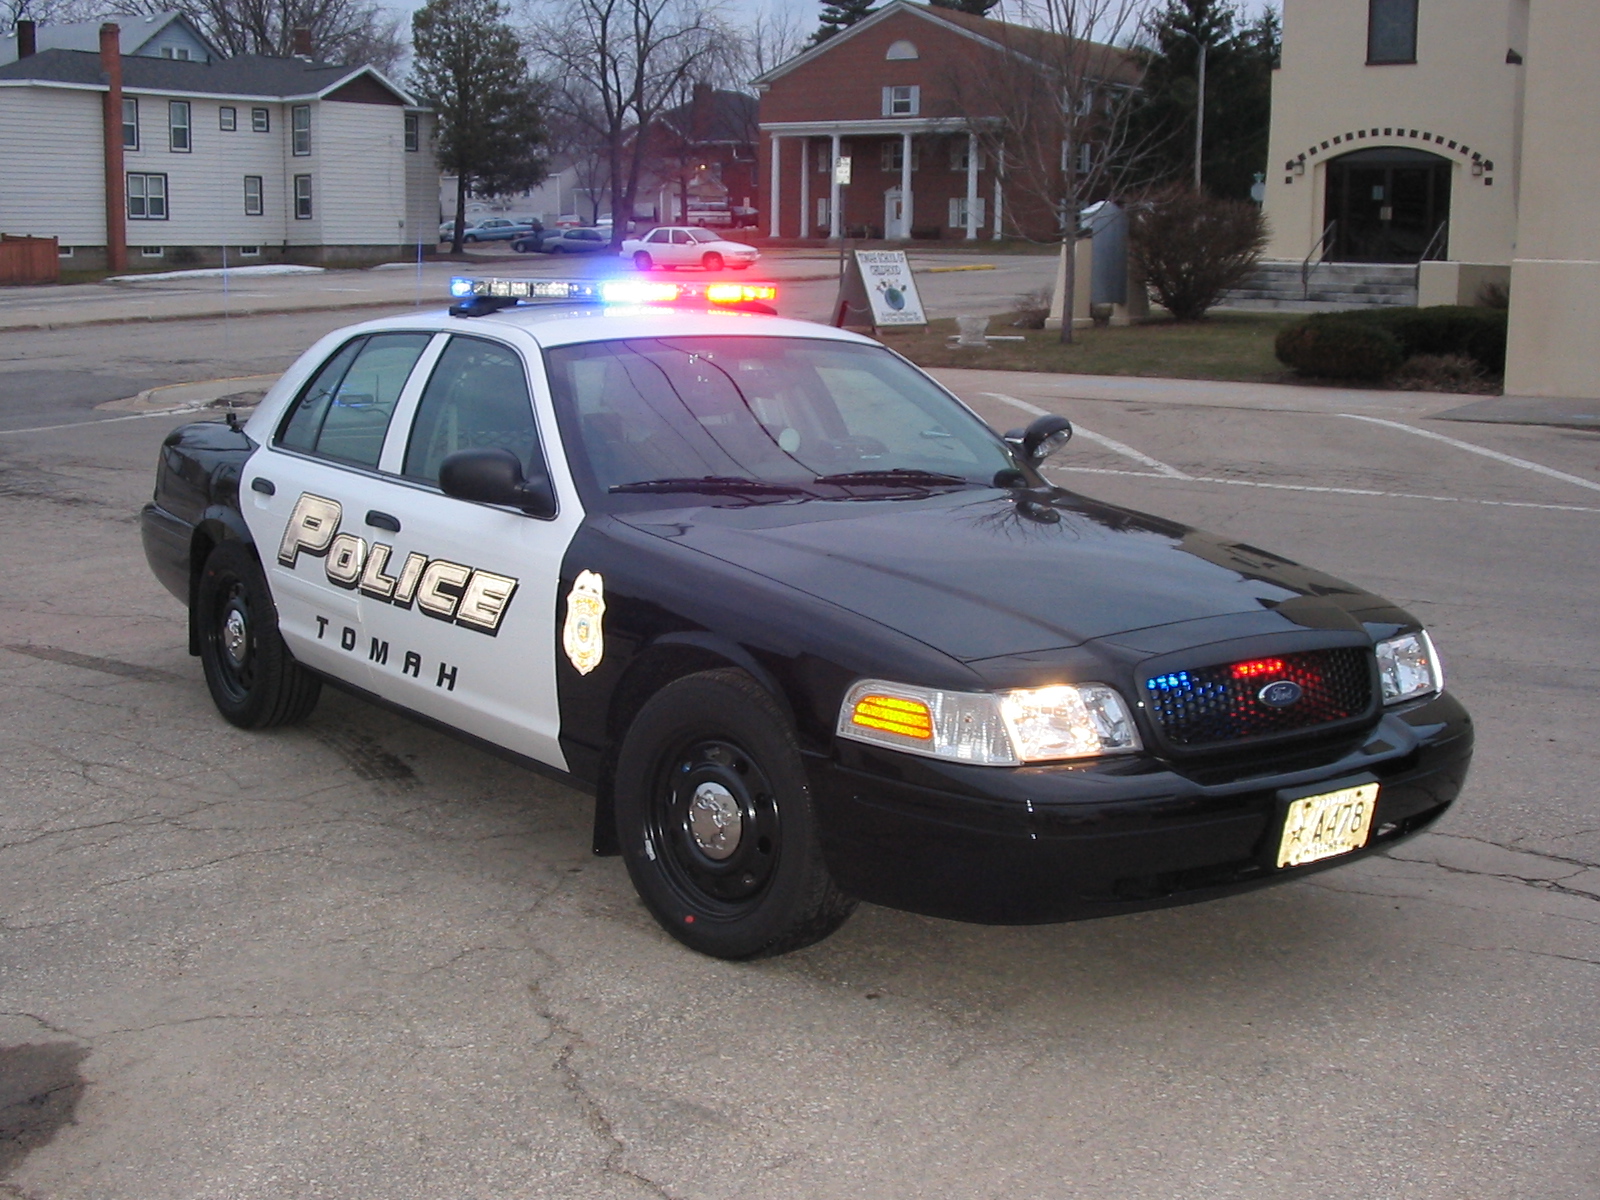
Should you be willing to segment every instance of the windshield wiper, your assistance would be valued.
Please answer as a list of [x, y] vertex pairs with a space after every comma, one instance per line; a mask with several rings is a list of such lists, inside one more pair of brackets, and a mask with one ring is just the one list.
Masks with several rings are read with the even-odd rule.
[[810, 494], [810, 489], [805, 485], [776, 482], [729, 476], [705, 476], [701, 477], [679, 477], [637, 481], [610, 486], [609, 493], [645, 493], [696, 492], [711, 494], [778, 495]]
[[902, 468], [870, 470], [818, 476], [813, 482], [817, 484], [850, 485], [874, 485], [943, 486], [947, 485], [964, 486], [979, 486], [967, 478], [942, 473]]

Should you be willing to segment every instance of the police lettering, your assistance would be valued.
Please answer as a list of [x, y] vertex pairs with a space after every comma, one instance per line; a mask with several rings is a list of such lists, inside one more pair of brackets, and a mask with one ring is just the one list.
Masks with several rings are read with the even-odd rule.
[[415, 606], [428, 616], [495, 637], [518, 585], [518, 579], [410, 551], [394, 574], [389, 573], [394, 547], [381, 543], [369, 543], [355, 534], [339, 532], [343, 509], [339, 501], [303, 492], [290, 515], [278, 552], [278, 562], [293, 570], [302, 554], [322, 559], [326, 577], [332, 585], [404, 608]]

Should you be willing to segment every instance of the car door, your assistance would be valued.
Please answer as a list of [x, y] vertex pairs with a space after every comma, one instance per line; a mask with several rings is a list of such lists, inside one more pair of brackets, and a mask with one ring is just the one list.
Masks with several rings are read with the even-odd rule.
[[361, 636], [360, 582], [366, 564], [365, 515], [380, 497], [383, 483], [377, 470], [390, 422], [410, 375], [434, 336], [430, 332], [398, 331], [360, 334], [338, 346], [307, 380], [268, 441], [247, 462], [240, 486], [241, 507], [271, 589], [281, 633], [293, 654], [307, 665], [366, 687], [367, 673]]
[[674, 265], [692, 265], [698, 261], [697, 248], [685, 230], [680, 228], [670, 230], [671, 238], [670, 257], [668, 261]]
[[[383, 512], [391, 531], [371, 548], [388, 566], [363, 587], [364, 630], [371, 641], [372, 688], [382, 697], [518, 753], [564, 769], [556, 688], [556, 588], [564, 555], [583, 514], [559, 449], [542, 369], [529, 378], [528, 361], [514, 345], [491, 337], [456, 333], [431, 364], [410, 411], [400, 414], [385, 457]], [[557, 495], [557, 512], [549, 519], [444, 495], [437, 485], [442, 460], [458, 450], [494, 447], [512, 451], [528, 474], [547, 472]]]

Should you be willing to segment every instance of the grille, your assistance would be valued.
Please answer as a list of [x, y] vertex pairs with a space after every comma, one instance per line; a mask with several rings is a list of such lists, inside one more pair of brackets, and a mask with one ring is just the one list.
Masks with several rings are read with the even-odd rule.
[[[1176, 747], [1197, 748], [1319, 727], [1361, 716], [1372, 704], [1370, 653], [1357, 647], [1289, 654], [1206, 667], [1167, 672], [1144, 682], [1150, 714], [1168, 743]], [[1301, 688], [1300, 699], [1283, 707], [1273, 707], [1257, 698], [1264, 687], [1286, 680]]]

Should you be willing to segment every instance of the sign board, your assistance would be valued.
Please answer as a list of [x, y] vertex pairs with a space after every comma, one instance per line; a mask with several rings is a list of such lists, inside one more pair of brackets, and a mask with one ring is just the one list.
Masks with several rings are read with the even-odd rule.
[[834, 182], [840, 185], [849, 185], [851, 181], [852, 158], [848, 156], [840, 156], [834, 162]]
[[855, 250], [846, 261], [836, 305], [836, 325], [870, 325], [876, 328], [926, 325], [927, 321], [905, 251]]

